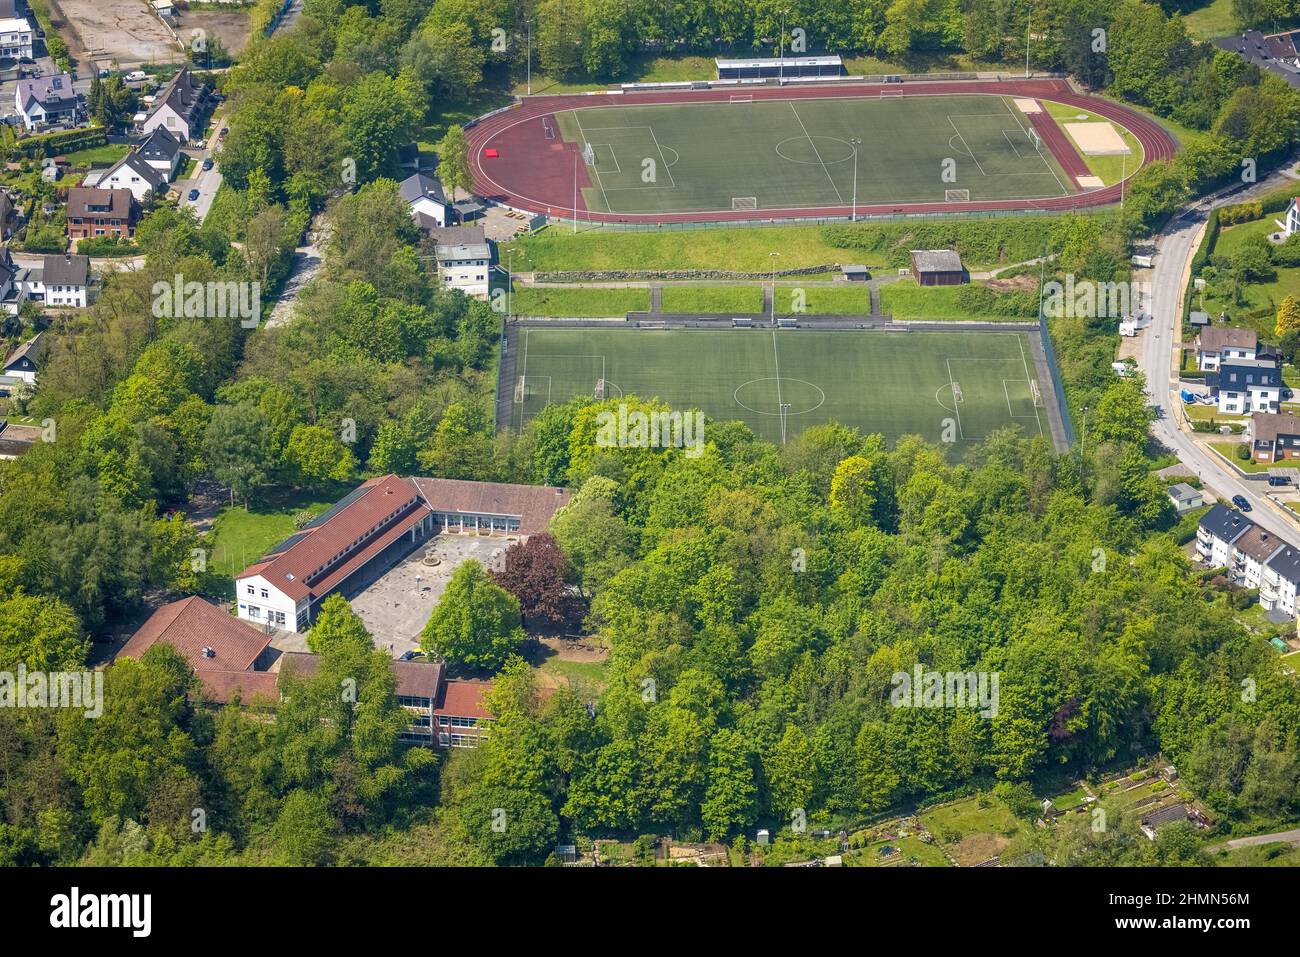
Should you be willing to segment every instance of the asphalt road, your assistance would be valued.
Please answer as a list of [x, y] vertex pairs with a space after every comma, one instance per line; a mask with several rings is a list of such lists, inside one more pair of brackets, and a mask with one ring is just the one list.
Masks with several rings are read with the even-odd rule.
[[1174, 349], [1179, 345], [1181, 328], [1181, 300], [1190, 261], [1209, 211], [1215, 206], [1236, 203], [1253, 194], [1269, 192], [1289, 180], [1277, 174], [1245, 191], [1194, 207], [1171, 222], [1157, 238], [1152, 280], [1152, 322], [1145, 330], [1139, 366], [1146, 377], [1153, 404], [1158, 408], [1158, 417], [1151, 427], [1154, 437], [1178, 456], [1179, 460], [1201, 478], [1203, 484], [1223, 502], [1242, 494], [1253, 508], [1248, 517], [1272, 533], [1295, 540], [1300, 524], [1264, 495], [1267, 483], [1243, 479], [1229, 466], [1196, 443], [1191, 432], [1180, 429], [1174, 414], [1178, 385], [1174, 372]]

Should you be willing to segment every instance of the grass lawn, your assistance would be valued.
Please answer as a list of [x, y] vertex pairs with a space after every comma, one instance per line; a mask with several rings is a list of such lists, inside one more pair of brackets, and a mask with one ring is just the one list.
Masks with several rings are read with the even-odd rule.
[[72, 167], [109, 167], [131, 151], [128, 145], [106, 144], [101, 146], [86, 149], [67, 154], [67, 158]]
[[[805, 312], [813, 314], [870, 314], [870, 291], [867, 283], [853, 283], [842, 286], [830, 287], [813, 286], [801, 287], [805, 300]], [[783, 289], [778, 285], [776, 302], [779, 311], [789, 303], [790, 290]]]
[[1232, 11], [1232, 0], [1210, 0], [1197, 9], [1183, 13], [1183, 20], [1190, 34], [1199, 40], [1209, 40], [1228, 36], [1239, 33], [1239, 25]]
[[574, 686], [598, 695], [603, 692], [607, 684], [607, 662], [590, 662], [568, 661], [553, 656], [546, 659], [540, 666], [539, 671], [546, 673], [553, 674], [566, 679]]
[[946, 321], [958, 320], [1000, 322], [1031, 322], [1036, 319], [1036, 315], [1008, 316], [991, 314], [973, 313], [960, 304], [963, 286], [920, 287], [914, 280], [906, 279], [881, 285], [881, 311], [899, 320], [917, 320]]
[[[922, 866], [935, 867], [950, 867], [948, 859], [937, 845], [923, 841], [918, 837], [910, 836], [890, 841], [879, 841], [845, 857], [845, 865], [853, 867], [875, 867], [904, 865], [914, 860]], [[896, 848], [896, 854], [881, 855], [881, 850], [886, 847]]]
[[1126, 175], [1133, 175], [1142, 164], [1143, 152], [1140, 142], [1128, 131], [1114, 122], [1076, 107], [1052, 102], [1045, 102], [1048, 113], [1062, 124], [1069, 121], [1094, 121], [1111, 122], [1131, 151], [1129, 155], [1088, 155], [1080, 151], [1080, 155], [1093, 175], [1100, 177], [1107, 186], [1117, 182]]
[[1285, 654], [1280, 656], [1279, 661], [1285, 671], [1288, 669], [1292, 669], [1291, 673], [1300, 674], [1300, 651]]
[[1217, 866], [1236, 867], [1300, 867], [1300, 848], [1291, 846], [1283, 842], [1247, 846], [1233, 850], [1224, 850], [1215, 855]]
[[1006, 854], [1012, 857], [1029, 849], [1033, 834], [1031, 825], [1015, 817], [1005, 804], [987, 793], [923, 812], [919, 819], [961, 866], [972, 866], [997, 855]]
[[1050, 799], [1056, 808], [1063, 811], [1078, 807], [1086, 801], [1089, 793], [1081, 786], [1065, 793], [1053, 796]]
[[[944, 201], [948, 190], [966, 190], [971, 200], [1066, 196], [1074, 190], [1050, 151], [1035, 151], [1028, 135], [1029, 122], [1006, 96], [955, 94], [942, 96], [848, 98], [756, 101], [742, 105], [725, 102], [586, 107], [555, 113], [555, 126], [564, 141], [591, 147], [596, 158], [583, 194], [588, 209], [617, 214], [652, 215], [661, 213], [844, 207], [855, 194], [860, 204]], [[952, 179], [939, 176], [941, 161], [956, 156]], [[552, 162], [548, 152], [537, 158], [542, 164]], [[854, 139], [866, 143], [855, 150]]]
[[761, 313], [763, 306], [763, 289], [758, 286], [685, 286], [667, 285], [662, 288], [661, 304], [663, 312]]
[[1208, 443], [1213, 449], [1222, 455], [1243, 472], [1250, 473], [1260, 473], [1267, 472], [1269, 468], [1273, 466], [1269, 463], [1262, 463], [1249, 460], [1244, 461], [1237, 458], [1235, 450], [1241, 443], [1221, 441]]
[[[1210, 283], [1200, 298], [1204, 310], [1214, 317], [1225, 311], [1234, 321], [1231, 325], [1247, 325], [1269, 338], [1273, 338], [1276, 311], [1282, 300], [1288, 295], [1300, 296], [1300, 268], [1276, 267], [1276, 277], [1268, 282], [1247, 284], [1242, 287], [1242, 302], [1235, 303], [1225, 296], [1219, 296], [1219, 284]], [[1230, 257], [1253, 237], [1265, 236], [1277, 230], [1273, 214], [1262, 219], [1223, 228], [1216, 243], [1215, 254]]]
[[270, 495], [265, 502], [255, 502], [247, 510], [241, 505], [224, 508], [217, 516], [213, 524], [214, 546], [211, 565], [218, 574], [230, 577], [261, 557], [272, 547], [296, 532], [295, 518], [303, 511], [318, 515], [334, 503], [339, 496], [324, 496], [300, 493]]
[[1217, 406], [1206, 405], [1198, 403], [1184, 403], [1184, 410], [1190, 420], [1198, 422], [1216, 422], [1222, 424], [1242, 424], [1249, 420], [1249, 416], [1225, 414], [1219, 412]]
[[621, 317], [630, 311], [646, 311], [649, 306], [649, 291], [644, 289], [600, 288], [544, 288], [530, 287], [516, 290], [511, 297], [511, 312], [517, 316], [568, 317]]
[[[1006, 424], [1019, 424], [1030, 434], [1049, 434], [1045, 409], [1033, 406], [1029, 381], [1034, 374], [1024, 333], [914, 332], [903, 335], [886, 332], [746, 329], [718, 330], [551, 329], [523, 328], [517, 344], [518, 372], [526, 380], [523, 401], [514, 403], [512, 421], [516, 427], [542, 410], [548, 402], [563, 402], [576, 395], [591, 395], [597, 380], [605, 379], [607, 396], [634, 395], [660, 398], [679, 410], [698, 408], [717, 420], [743, 419], [764, 440], [781, 441], [783, 404], [787, 432], [794, 435], [813, 425], [835, 421], [894, 439], [911, 432], [962, 449]], [[963, 398], [954, 403], [954, 384]]]

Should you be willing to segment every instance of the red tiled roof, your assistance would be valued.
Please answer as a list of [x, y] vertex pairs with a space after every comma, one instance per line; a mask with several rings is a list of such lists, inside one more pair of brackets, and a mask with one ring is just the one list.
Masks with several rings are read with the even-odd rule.
[[[398, 682], [395, 691], [398, 696], [424, 697], [434, 701], [438, 700], [439, 687], [443, 684], [444, 666], [441, 662], [415, 661], [404, 662], [395, 660], [390, 664]], [[318, 655], [301, 652], [286, 652], [280, 659], [280, 674], [293, 673], [303, 677], [314, 677], [319, 667], [320, 659]], [[470, 682], [474, 684], [482, 684], [490, 688], [490, 682]], [[462, 683], [453, 681], [447, 685]]]
[[[236, 581], [259, 573], [269, 583], [298, 603], [309, 596], [322, 596], [362, 566], [428, 512], [411, 480], [392, 475], [367, 481], [360, 487], [366, 490], [318, 527], [308, 529], [304, 537], [283, 551], [251, 566], [236, 576]], [[355, 546], [357, 540], [394, 514], [414, 506], [415, 512], [409, 521], [405, 515], [331, 569], [323, 570], [322, 566], [339, 554]]]
[[568, 490], [555, 487], [418, 477], [412, 480], [424, 496], [427, 503], [435, 512], [461, 512], [471, 514], [519, 517], [521, 521], [520, 532], [526, 536], [546, 531], [551, 518], [558, 509], [569, 502], [571, 495]]
[[436, 715], [489, 719], [493, 717], [484, 704], [483, 697], [492, 687], [492, 682], [454, 679], [446, 681], [438, 707], [433, 710]]
[[[159, 640], [171, 644], [185, 658], [196, 672], [243, 672], [249, 670], [270, 641], [269, 636], [226, 613], [200, 597], [194, 596], [165, 605], [158, 609], [128, 641], [117, 657], [139, 658]], [[212, 649], [212, 657], [203, 655], [204, 648]]]
[[278, 700], [278, 675], [272, 672], [258, 671], [197, 671], [196, 673], [210, 696], [215, 700], [225, 703], [231, 702], [238, 692], [243, 703], [247, 703], [254, 697], [264, 697], [274, 701]]

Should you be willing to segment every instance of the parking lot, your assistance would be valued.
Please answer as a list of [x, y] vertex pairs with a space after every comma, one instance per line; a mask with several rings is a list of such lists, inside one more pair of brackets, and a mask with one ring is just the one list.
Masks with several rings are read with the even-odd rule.
[[[352, 609], [360, 616], [379, 647], [399, 657], [404, 651], [419, 650], [419, 636], [443, 593], [454, 569], [468, 558], [476, 559], [486, 567], [491, 567], [494, 552], [503, 551], [511, 544], [509, 539], [442, 533], [430, 542], [418, 547], [351, 600]], [[424, 560], [427, 548], [440, 562], [435, 566], [427, 565]]]

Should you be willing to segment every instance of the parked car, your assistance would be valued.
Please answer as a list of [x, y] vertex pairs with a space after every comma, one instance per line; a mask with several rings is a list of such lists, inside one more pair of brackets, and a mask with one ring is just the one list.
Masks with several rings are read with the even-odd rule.
[[196, 188], [190, 190], [188, 195], [188, 199], [190, 202], [194, 202], [198, 200], [200, 195], [200, 190]]
[[202, 170], [207, 171], [213, 169], [214, 162], [211, 157], [206, 157], [203, 161], [201, 165]]
[[1252, 507], [1246, 498], [1241, 495], [1234, 495], [1231, 500], [1238, 509], [1244, 512], [1250, 512]]

